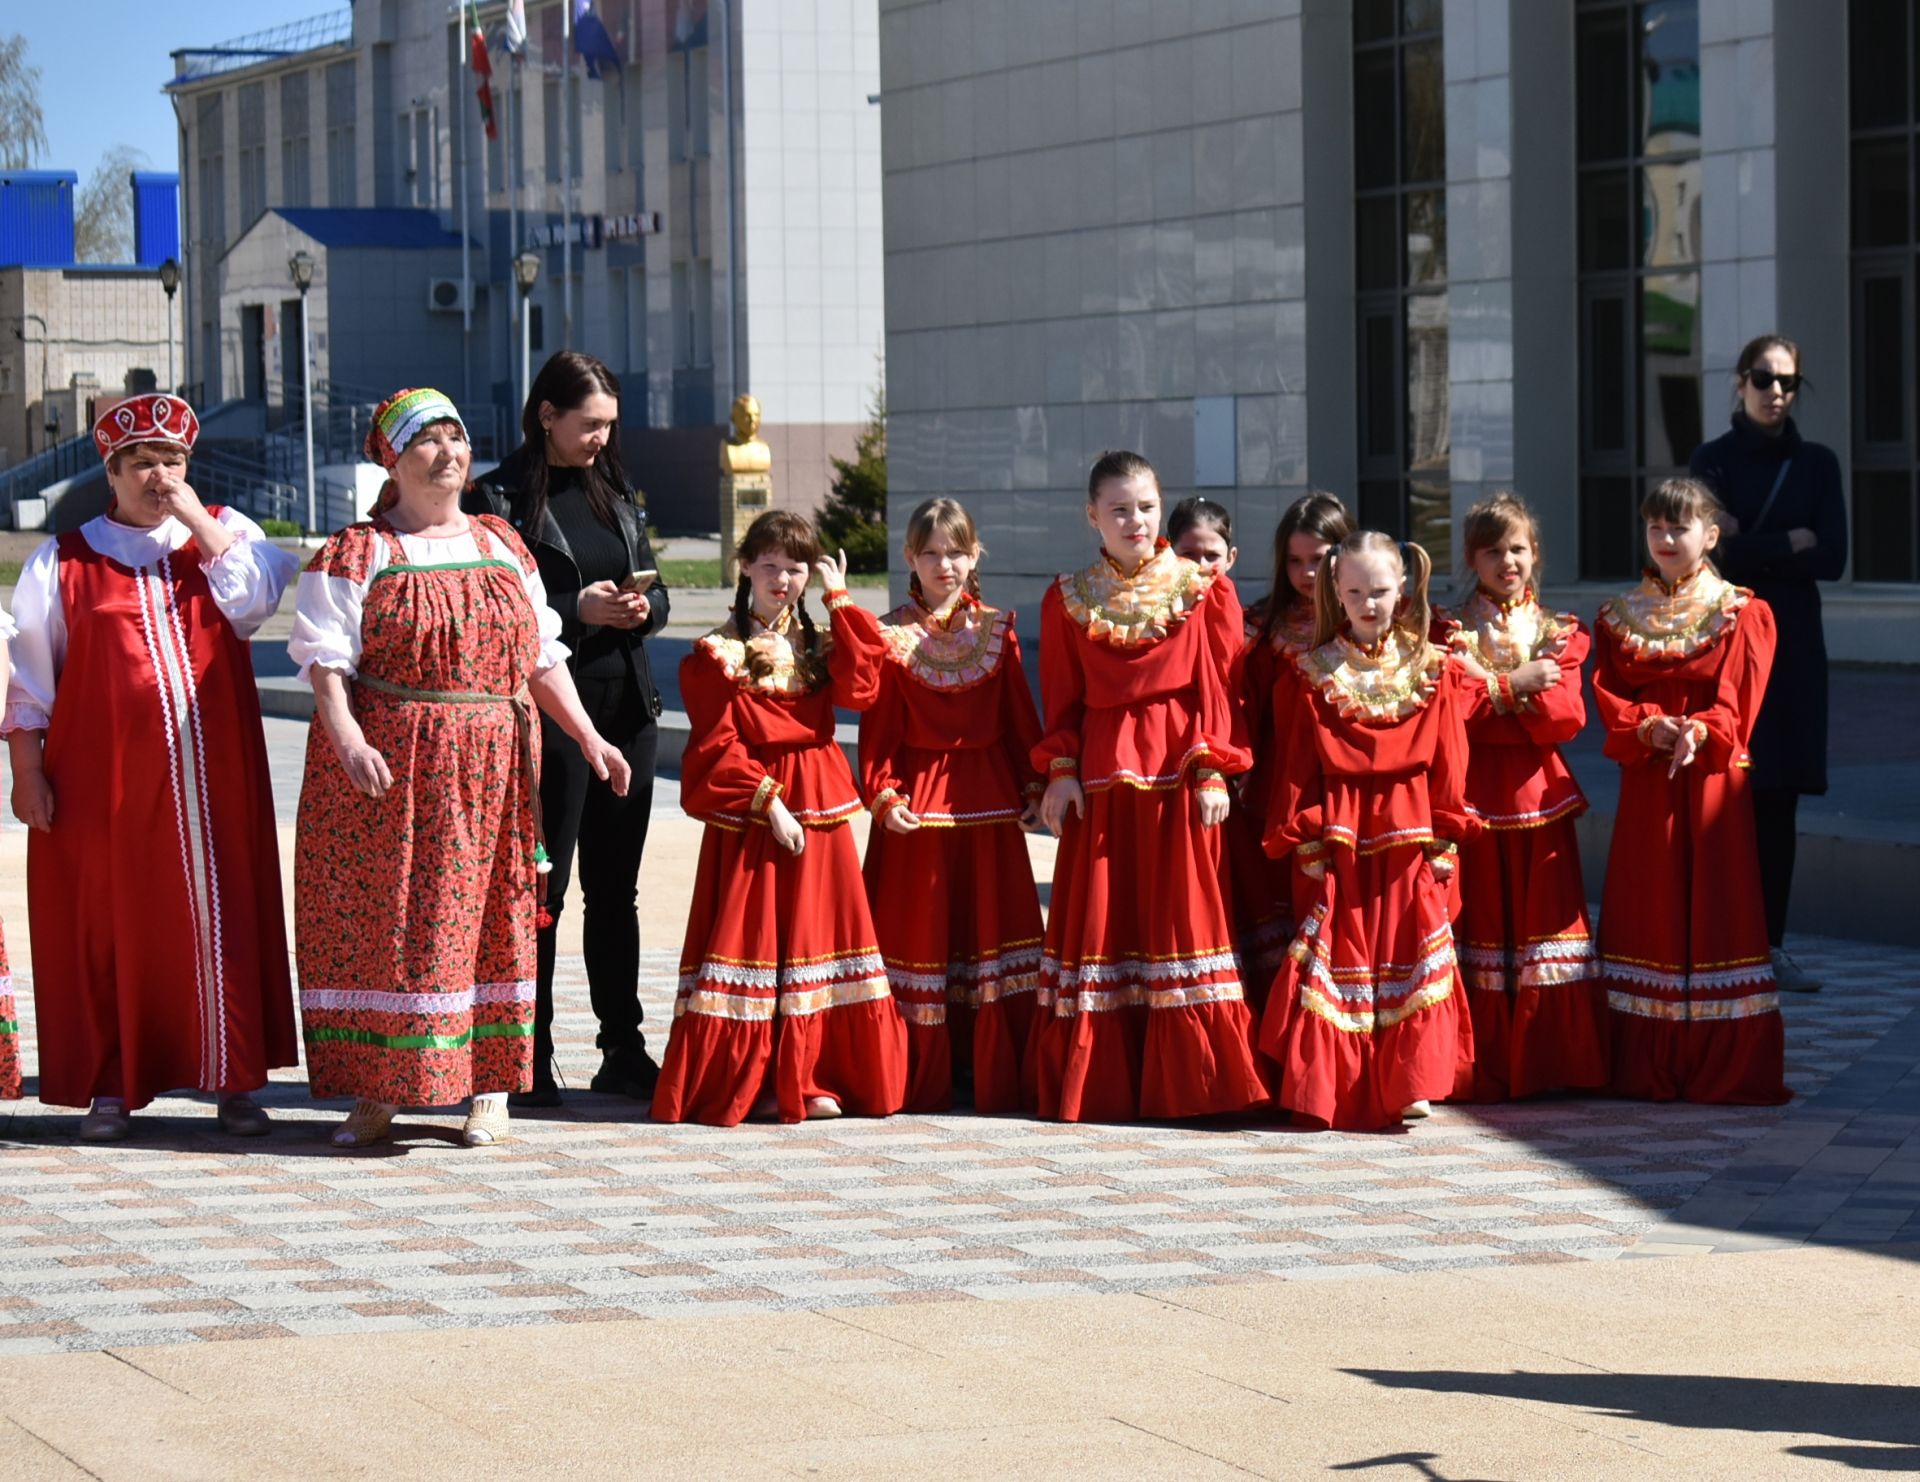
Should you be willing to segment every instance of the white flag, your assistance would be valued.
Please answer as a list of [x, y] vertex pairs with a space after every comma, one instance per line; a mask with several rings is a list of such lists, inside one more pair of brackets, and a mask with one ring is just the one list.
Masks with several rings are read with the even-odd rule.
[[505, 26], [505, 44], [508, 51], [515, 54], [524, 54], [526, 50], [527, 29], [524, 0], [509, 0]]

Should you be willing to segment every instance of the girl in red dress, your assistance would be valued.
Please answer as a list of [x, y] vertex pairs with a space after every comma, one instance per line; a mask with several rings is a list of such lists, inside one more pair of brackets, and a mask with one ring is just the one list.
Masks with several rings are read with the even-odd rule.
[[1465, 804], [1466, 745], [1462, 670], [1429, 642], [1429, 559], [1422, 547], [1361, 530], [1336, 545], [1316, 583], [1316, 645], [1297, 659], [1298, 682], [1277, 688], [1276, 727], [1284, 731], [1268, 813], [1267, 848], [1276, 857], [1290, 850], [1319, 887], [1275, 982], [1261, 1026], [1260, 1048], [1281, 1067], [1281, 1102], [1301, 1120], [1352, 1130], [1378, 1130], [1427, 1113], [1428, 1100], [1448, 1095], [1472, 1053], [1471, 1019], [1462, 1004], [1445, 881], [1452, 875], [1459, 845], [1479, 827]]
[[1293, 657], [1311, 647], [1314, 625], [1314, 585], [1319, 568], [1330, 548], [1350, 533], [1352, 520], [1336, 495], [1315, 491], [1296, 499], [1282, 515], [1273, 539], [1273, 574], [1268, 594], [1247, 609], [1239, 686], [1253, 761], [1251, 769], [1238, 780], [1237, 805], [1227, 825], [1236, 919], [1250, 1005], [1257, 1021], [1299, 919], [1310, 905], [1315, 883], [1294, 868], [1290, 857], [1271, 860], [1264, 851], [1265, 813], [1271, 789], [1277, 740], [1273, 723], [1275, 685], [1293, 682]]
[[1032, 755], [1048, 779], [1041, 816], [1060, 838], [1029, 1069], [1040, 1114], [1066, 1122], [1235, 1113], [1265, 1102], [1222, 882], [1220, 827], [1231, 806], [1225, 777], [1245, 771], [1249, 760], [1231, 682], [1243, 619], [1233, 588], [1158, 541], [1161, 495], [1152, 467], [1136, 453], [1104, 453], [1090, 473], [1087, 517], [1103, 547], [1094, 566], [1056, 579], [1043, 600], [1041, 661], [1046, 734]]
[[1599, 931], [1601, 966], [1612, 1016], [1612, 1090], [1627, 1096], [1737, 1104], [1779, 1104], [1790, 1097], [1783, 1079], [1783, 1032], [1764, 916], [1747, 769], [1749, 738], [1766, 686], [1776, 638], [1768, 605], [1722, 579], [1707, 558], [1718, 542], [1720, 507], [1703, 484], [1675, 478], [1648, 494], [1641, 509], [1653, 566], [1639, 586], [1605, 603], [1599, 613], [1595, 700], [1607, 736], [1605, 749], [1622, 767], [1621, 792], [1612, 839]]
[[1538, 529], [1530, 508], [1513, 494], [1502, 493], [1471, 508], [1462, 530], [1473, 586], [1463, 602], [1439, 623], [1467, 674], [1468, 803], [1487, 828], [1462, 845], [1459, 879], [1462, 905], [1456, 927], [1477, 1053], [1471, 1071], [1454, 1090], [1457, 1097], [1481, 1102], [1523, 1097], [1547, 1090], [1603, 1086], [1607, 1079], [1605, 996], [1593, 956], [1574, 821], [1587, 808], [1584, 797], [1557, 749], [1586, 723], [1580, 676], [1590, 640], [1576, 616], [1549, 612], [1534, 599], [1538, 568]]
[[868, 896], [892, 991], [906, 1024], [909, 1070], [905, 1110], [944, 1111], [953, 1105], [955, 1085], [971, 1086], [974, 1107], [985, 1112], [1012, 1111], [1022, 1104], [1021, 1064], [1032, 1021], [1043, 935], [1038, 895], [1022, 828], [1037, 826], [1041, 784], [1029, 756], [1041, 733], [1010, 613], [981, 602], [975, 567], [983, 553], [970, 515], [952, 498], [921, 503], [910, 518], [903, 549], [911, 570], [911, 599], [882, 619], [879, 697], [860, 724], [861, 793], [875, 820], [864, 865]]
[[[884, 1117], [901, 1107], [906, 1087], [907, 1034], [890, 992], [847, 821], [862, 807], [852, 773], [835, 740], [835, 705], [863, 711], [877, 698], [880, 637], [876, 621], [846, 595], [845, 563], [824, 558], [810, 522], [785, 510], [756, 518], [736, 551], [741, 573], [730, 620], [698, 642], [680, 666], [680, 682], [693, 736], [682, 759], [682, 806], [706, 823], [682, 960], [675, 1019], [651, 1110], [658, 1121], [734, 1126], [750, 1114], [790, 1122], [851, 1113]], [[823, 578], [833, 635], [816, 630], [802, 595], [813, 569]]]

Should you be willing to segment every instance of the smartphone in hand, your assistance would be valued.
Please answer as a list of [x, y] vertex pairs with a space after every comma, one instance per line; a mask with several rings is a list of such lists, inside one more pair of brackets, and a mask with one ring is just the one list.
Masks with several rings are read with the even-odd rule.
[[623, 592], [644, 595], [658, 580], [658, 570], [649, 569], [630, 573], [620, 581], [619, 589]]

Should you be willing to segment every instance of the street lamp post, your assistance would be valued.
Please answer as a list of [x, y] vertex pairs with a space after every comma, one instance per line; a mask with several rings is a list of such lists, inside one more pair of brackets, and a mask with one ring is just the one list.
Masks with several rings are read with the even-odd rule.
[[159, 265], [158, 275], [167, 299], [167, 326], [166, 330], [168, 365], [166, 389], [170, 392], [175, 391], [174, 334], [174, 300], [181, 281], [181, 267], [176, 259], [169, 257]]
[[521, 293], [520, 398], [522, 410], [530, 389], [531, 380], [530, 359], [530, 310], [528, 301], [542, 270], [542, 260], [539, 252], [529, 249], [521, 252], [513, 260], [513, 272]]
[[317, 520], [313, 433], [311, 342], [308, 306], [308, 295], [313, 279], [315, 263], [312, 255], [302, 250], [291, 255], [288, 263], [291, 280], [300, 293], [301, 311], [301, 342], [306, 494], [306, 532], [316, 534]]

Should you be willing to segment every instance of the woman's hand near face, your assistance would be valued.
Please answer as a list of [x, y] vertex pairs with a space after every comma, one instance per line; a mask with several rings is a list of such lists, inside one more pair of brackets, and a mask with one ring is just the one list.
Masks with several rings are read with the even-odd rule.
[[602, 580], [579, 589], [577, 611], [582, 624], [628, 630], [636, 628], [645, 621], [650, 606], [643, 595], [622, 591], [611, 580]]

